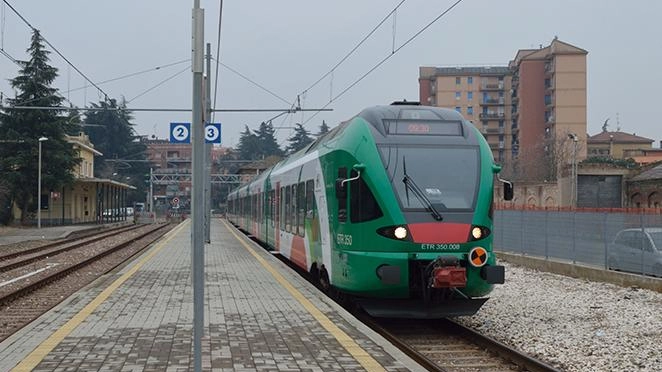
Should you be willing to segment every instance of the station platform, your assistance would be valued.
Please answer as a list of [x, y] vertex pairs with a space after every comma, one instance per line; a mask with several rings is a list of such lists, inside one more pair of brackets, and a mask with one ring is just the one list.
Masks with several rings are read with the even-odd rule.
[[67, 238], [73, 234], [98, 231], [109, 228], [130, 224], [133, 223], [129, 221], [116, 222], [103, 224], [87, 224], [73, 225], [51, 226], [47, 227], [43, 226], [39, 229], [35, 227], [18, 228], [14, 227], [0, 227], [0, 246], [35, 240], [54, 240]]
[[[211, 244], [205, 245], [205, 309], [204, 322], [205, 336], [202, 340], [202, 367], [206, 371], [424, 371], [421, 367], [379, 335], [361, 323], [281, 262], [241, 234], [224, 219], [212, 219]], [[190, 245], [191, 223], [187, 220], [179, 225], [142, 255], [122, 268], [97, 280], [72, 296], [0, 344], [0, 371], [193, 371], [193, 291], [191, 281], [191, 250]]]

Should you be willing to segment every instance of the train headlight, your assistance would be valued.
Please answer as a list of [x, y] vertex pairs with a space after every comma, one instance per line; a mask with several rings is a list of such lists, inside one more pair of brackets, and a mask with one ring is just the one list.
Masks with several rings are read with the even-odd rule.
[[472, 232], [471, 230], [472, 237], [476, 240], [477, 240], [481, 239], [483, 235], [482, 231], [480, 227], [473, 227]]
[[384, 227], [377, 229], [377, 233], [382, 236], [392, 239], [402, 241], [407, 241], [411, 242], [412, 240], [411, 235], [406, 225], [397, 225], [393, 226]]
[[477, 226], [475, 225], [471, 227], [471, 228], [468, 241], [474, 241], [487, 238], [490, 234], [490, 229], [486, 227], [482, 226]]
[[401, 240], [406, 238], [408, 234], [407, 229], [401, 226], [397, 226], [394, 231], [394, 235], [397, 239], [401, 239]]

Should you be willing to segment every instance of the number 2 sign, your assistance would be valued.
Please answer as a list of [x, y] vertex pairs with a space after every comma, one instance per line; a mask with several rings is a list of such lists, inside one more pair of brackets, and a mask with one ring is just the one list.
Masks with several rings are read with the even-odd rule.
[[[191, 123], [170, 123], [170, 143], [191, 143]], [[212, 143], [221, 144], [221, 123], [209, 123], [205, 125], [205, 143]]]

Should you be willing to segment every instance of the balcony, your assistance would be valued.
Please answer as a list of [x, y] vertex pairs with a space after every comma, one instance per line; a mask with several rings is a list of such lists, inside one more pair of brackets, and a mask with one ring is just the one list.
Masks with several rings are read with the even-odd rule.
[[179, 157], [167, 157], [166, 160], [167, 162], [171, 162], [173, 163], [177, 162], [182, 163], [182, 162], [187, 163], [191, 163], [193, 159], [189, 158]]
[[505, 101], [503, 97], [498, 97], [500, 98], [491, 98], [483, 99], [480, 105], [486, 106], [491, 105], [504, 105], [505, 103]]
[[496, 91], [505, 89], [504, 88], [504, 84], [503, 82], [500, 82], [496, 83], [491, 83], [481, 84], [481, 90], [491, 90]]
[[479, 118], [483, 120], [494, 120], [503, 119], [505, 118], [505, 114], [503, 113], [489, 112], [485, 113], [480, 113]]

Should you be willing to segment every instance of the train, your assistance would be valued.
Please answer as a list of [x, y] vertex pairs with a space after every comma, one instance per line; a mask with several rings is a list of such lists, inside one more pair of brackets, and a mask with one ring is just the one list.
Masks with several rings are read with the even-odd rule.
[[252, 236], [263, 245], [305, 271], [321, 289], [349, 296], [369, 314], [378, 317], [436, 318], [475, 314], [486, 300], [494, 285], [504, 283], [505, 269], [497, 264], [493, 248], [493, 204], [495, 182], [503, 182], [503, 199], [513, 199], [513, 183], [498, 177], [501, 167], [495, 163], [490, 147], [478, 129], [454, 110], [404, 102], [366, 108], [353, 118], [340, 124], [299, 151], [289, 156], [229, 193], [227, 215], [229, 221]]

